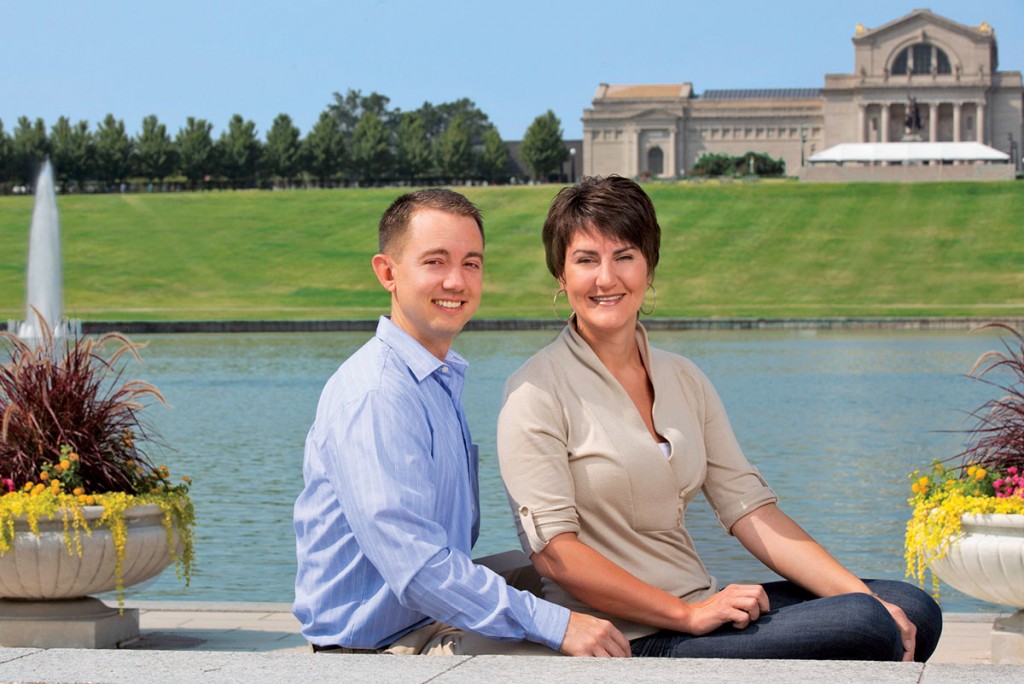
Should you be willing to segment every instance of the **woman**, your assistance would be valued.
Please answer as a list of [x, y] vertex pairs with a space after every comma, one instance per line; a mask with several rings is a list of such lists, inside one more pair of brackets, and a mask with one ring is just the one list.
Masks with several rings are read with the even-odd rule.
[[[775, 494], [745, 458], [735, 438], [721, 402], [710, 382], [690, 360], [649, 347], [646, 333], [637, 318], [657, 301], [652, 281], [659, 257], [660, 230], [652, 203], [637, 183], [616, 176], [587, 179], [558, 193], [542, 229], [547, 262], [574, 312], [559, 337], [510, 377], [498, 425], [498, 456], [524, 546], [544, 580], [544, 598], [612, 620], [630, 640], [636, 656], [926, 660], [934, 649], [941, 631], [941, 613], [933, 600], [914, 586], [894, 581], [863, 581], [850, 573], [777, 507]], [[757, 558], [788, 581], [720, 588], [704, 567], [685, 528], [686, 505], [702, 490], [723, 526]]]

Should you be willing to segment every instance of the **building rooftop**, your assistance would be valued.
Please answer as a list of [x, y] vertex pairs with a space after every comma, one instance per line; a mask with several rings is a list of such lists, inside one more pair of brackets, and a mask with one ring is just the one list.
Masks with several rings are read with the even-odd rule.
[[707, 90], [698, 97], [708, 100], [772, 99], [799, 99], [818, 98], [822, 96], [822, 91], [818, 88], [766, 88], [764, 89], [719, 89]]

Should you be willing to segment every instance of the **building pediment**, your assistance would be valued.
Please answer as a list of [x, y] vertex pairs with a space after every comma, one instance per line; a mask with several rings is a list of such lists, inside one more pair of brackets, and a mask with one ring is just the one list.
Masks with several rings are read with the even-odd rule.
[[972, 27], [964, 25], [941, 16], [927, 9], [917, 9], [910, 13], [874, 29], [859, 29], [853, 40], [855, 44], [865, 42], [877, 41], [916, 32], [929, 27], [946, 31], [969, 39], [976, 42], [990, 42], [994, 36], [994, 30], [985, 23], [978, 27]]
[[674, 120], [680, 118], [680, 112], [672, 112], [662, 108], [649, 108], [632, 114], [629, 119], [637, 121], [644, 120]]

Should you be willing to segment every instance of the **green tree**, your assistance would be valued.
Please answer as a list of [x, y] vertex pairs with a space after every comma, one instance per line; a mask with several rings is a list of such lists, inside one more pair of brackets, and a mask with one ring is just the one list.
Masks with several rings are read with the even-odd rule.
[[114, 183], [127, 179], [132, 171], [134, 160], [134, 151], [132, 142], [126, 132], [123, 120], [117, 120], [112, 114], [108, 114], [98, 128], [95, 137], [96, 159], [96, 171], [100, 180], [110, 183]]
[[88, 122], [83, 119], [73, 126], [67, 117], [61, 116], [51, 130], [50, 136], [51, 156], [58, 182], [64, 185], [71, 182], [81, 185], [94, 176], [95, 166], [95, 146]]
[[188, 117], [185, 126], [179, 130], [175, 139], [175, 145], [178, 158], [180, 172], [188, 179], [190, 186], [194, 189], [198, 182], [202, 181], [213, 172], [215, 164], [213, 143], [211, 135], [212, 125], [205, 120]]
[[0, 119], [0, 184], [11, 179], [13, 160], [13, 156], [10, 138], [4, 129], [3, 123]]
[[479, 163], [481, 175], [491, 183], [495, 183], [505, 178], [508, 165], [508, 152], [507, 147], [496, 129], [492, 128], [483, 133], [483, 147]]
[[423, 119], [428, 136], [432, 138], [438, 138], [448, 128], [452, 120], [457, 116], [462, 116], [464, 125], [468, 128], [471, 142], [474, 146], [482, 144], [484, 132], [494, 127], [487, 115], [478, 108], [473, 101], [467, 98], [462, 98], [456, 101], [435, 105], [427, 102], [417, 111]]
[[325, 110], [320, 116], [317, 122], [310, 131], [303, 142], [303, 155], [306, 171], [319, 180], [323, 187], [329, 180], [336, 178], [343, 168], [345, 162], [346, 152], [345, 142], [336, 119], [330, 110]]
[[361, 182], [373, 183], [388, 177], [392, 170], [393, 158], [391, 147], [391, 136], [382, 119], [373, 111], [365, 111], [359, 121], [352, 136], [352, 167]]
[[336, 92], [332, 95], [336, 101], [328, 106], [328, 110], [334, 117], [343, 136], [348, 142], [354, 134], [357, 126], [366, 113], [377, 115], [389, 130], [394, 130], [397, 126], [400, 113], [396, 110], [388, 110], [390, 100], [387, 96], [374, 92], [365, 96], [358, 90], [349, 89], [344, 96]]
[[430, 142], [427, 136], [422, 117], [417, 112], [407, 112], [402, 115], [398, 128], [396, 138], [396, 176], [401, 179], [408, 180], [419, 180], [430, 176], [434, 167], [434, 157]]
[[698, 176], [706, 176], [715, 177], [733, 173], [735, 166], [735, 158], [725, 153], [704, 153], [695, 163], [692, 170], [693, 175]]
[[254, 187], [262, 153], [262, 147], [253, 121], [246, 121], [240, 114], [234, 114], [227, 127], [216, 143], [217, 155], [222, 173], [236, 187], [241, 186]]
[[555, 172], [569, 157], [569, 152], [563, 141], [563, 133], [560, 121], [550, 108], [546, 113], [535, 118], [525, 133], [520, 149], [521, 156], [534, 173], [534, 178], [541, 181], [546, 181], [551, 173]]
[[448, 126], [438, 139], [437, 146], [437, 158], [440, 175], [447, 180], [462, 180], [472, 175], [473, 167], [473, 153], [469, 127], [463, 115], [459, 113], [449, 122]]
[[293, 123], [289, 115], [282, 113], [277, 116], [268, 132], [264, 152], [263, 161], [265, 170], [271, 177], [284, 181], [286, 186], [296, 177], [302, 167], [302, 149], [299, 130]]
[[11, 144], [12, 152], [13, 177], [24, 184], [33, 185], [43, 161], [48, 157], [50, 151], [45, 124], [42, 118], [37, 118], [34, 123], [27, 117], [23, 116], [18, 118], [18, 123], [13, 133]]
[[159, 182], [173, 173], [177, 165], [175, 146], [170, 137], [164, 124], [160, 124], [156, 115], [149, 115], [143, 119], [141, 132], [135, 142], [136, 157], [140, 175], [150, 180]]

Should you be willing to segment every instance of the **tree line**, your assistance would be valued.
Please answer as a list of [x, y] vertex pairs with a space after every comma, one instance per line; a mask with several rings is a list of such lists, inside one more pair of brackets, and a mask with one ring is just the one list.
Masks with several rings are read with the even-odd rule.
[[[388, 96], [349, 89], [345, 95], [337, 93], [304, 138], [288, 114], [279, 114], [262, 140], [253, 122], [236, 113], [216, 140], [211, 122], [190, 116], [173, 137], [156, 115], [145, 116], [139, 134], [130, 137], [122, 120], [109, 113], [93, 132], [86, 120], [73, 123], [63, 115], [48, 131], [43, 120], [21, 116], [10, 135], [0, 120], [0, 184], [31, 186], [43, 158], [52, 160], [60, 187], [66, 191], [81, 191], [88, 188], [109, 189], [131, 181], [183, 183], [187, 188], [226, 187], [232, 188], [363, 185], [394, 183], [428, 184], [476, 181], [499, 183], [509, 182], [509, 149], [486, 114], [467, 98], [436, 105], [426, 102], [414, 112], [391, 107]], [[535, 119], [525, 134], [519, 153], [536, 178], [545, 179], [568, 158], [559, 119], [550, 110]]]

